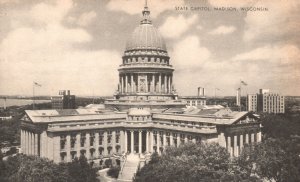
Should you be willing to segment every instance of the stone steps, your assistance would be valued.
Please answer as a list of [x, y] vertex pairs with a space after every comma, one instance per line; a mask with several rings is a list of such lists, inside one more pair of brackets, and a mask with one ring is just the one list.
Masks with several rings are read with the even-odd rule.
[[122, 174], [119, 175], [118, 181], [125, 181], [123, 182], [128, 181], [126, 182], [131, 181], [132, 181], [132, 179], [138, 168], [139, 162], [140, 160], [138, 155], [131, 154], [127, 156], [127, 159], [123, 169]]

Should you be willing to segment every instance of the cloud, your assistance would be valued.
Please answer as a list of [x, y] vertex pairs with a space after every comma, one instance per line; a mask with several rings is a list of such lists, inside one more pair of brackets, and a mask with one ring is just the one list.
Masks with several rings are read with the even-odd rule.
[[235, 61], [266, 61], [274, 63], [283, 64], [298, 64], [299, 68], [300, 66], [300, 62], [299, 64], [300, 56], [300, 51], [298, 47], [294, 45], [285, 45], [281, 46], [268, 46], [260, 47], [250, 51], [236, 55], [233, 59]]
[[[112, 0], [107, 4], [107, 8], [112, 11], [121, 11], [131, 15], [140, 14], [141, 14], [142, 11], [145, 4], [145, 2], [140, 0], [125, 0], [127, 1], [121, 0]], [[174, 9], [175, 6], [180, 6], [184, 5], [184, 0], [158, 0], [151, 0], [153, 1], [148, 2], [148, 6], [151, 12], [151, 16], [154, 17], [158, 17], [156, 16], [163, 12], [165, 12], [163, 11]]]
[[211, 54], [209, 50], [206, 48], [200, 45], [199, 37], [195, 36], [189, 36], [176, 43], [172, 52], [171, 53], [172, 58], [174, 62], [174, 65], [178, 67], [178, 68], [189, 67], [198, 66], [200, 65], [210, 58]]
[[44, 2], [33, 6], [29, 12], [29, 18], [30, 18], [34, 21], [41, 23], [47, 24], [60, 22], [74, 5], [72, 1], [73, 0], [63, 0], [59, 1], [55, 1], [55, 5], [54, 6]]
[[[116, 70], [121, 56], [116, 51], [108, 50], [99, 50], [79, 49], [77, 45], [89, 44], [92, 40], [92, 36], [84, 28], [69, 28], [64, 26], [63, 22], [67, 17], [68, 12], [72, 10], [73, 6], [73, 1], [63, 1], [59, 0], [54, 4], [42, 3], [32, 6], [26, 19], [16, 19], [13, 21], [31, 22], [31, 26], [27, 26], [26, 23], [19, 23], [19, 26], [9, 32], [0, 44], [0, 94], [18, 94], [31, 93], [32, 86], [32, 82], [36, 81], [44, 85], [37, 90], [37, 94], [56, 94], [59, 89], [69, 89], [76, 93], [91, 95], [94, 89], [96, 94], [109, 95], [117, 88], [117, 74], [111, 70]], [[87, 17], [93, 17], [93, 14], [86, 13]]]
[[17, 0], [1, 0], [0, 3], [1, 4], [5, 4], [14, 3], [18, 3], [21, 1]]
[[270, 37], [274, 40], [285, 35], [289, 36], [293, 36], [299, 40], [298, 36], [295, 35], [300, 31], [300, 22], [298, 21], [300, 18], [300, 14], [297, 13], [300, 7], [300, 2], [297, 0], [291, 0], [289, 1], [258, 1], [253, 4], [253, 7], [264, 7], [268, 8], [268, 11], [248, 11], [245, 20], [246, 25], [245, 26], [244, 40], [247, 41], [258, 40], [264, 36], [264, 41], [266, 37]]
[[194, 24], [197, 20], [198, 19], [197, 15], [189, 16], [191, 17], [186, 18], [182, 15], [180, 15], [176, 17], [172, 16], [168, 17], [165, 21], [159, 28], [160, 31], [165, 38], [177, 38], [179, 37], [188, 30], [189, 30], [190, 26]]
[[81, 15], [78, 19], [78, 20], [77, 24], [81, 26], [86, 26], [90, 24], [96, 17], [97, 14], [93, 11], [89, 11], [91, 12], [87, 12], [82, 14]]
[[223, 26], [220, 26], [213, 30], [209, 32], [209, 34], [216, 35], [223, 35], [232, 33], [237, 30], [236, 29], [234, 26], [227, 26], [221, 25]]

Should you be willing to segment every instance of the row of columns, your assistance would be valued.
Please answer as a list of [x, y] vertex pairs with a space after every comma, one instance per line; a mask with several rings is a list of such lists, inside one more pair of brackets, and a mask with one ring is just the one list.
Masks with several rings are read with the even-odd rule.
[[[90, 145], [91, 135], [91, 133], [85, 133], [84, 137], [81, 133], [77, 133], [75, 139], [76, 139], [75, 143], [74, 148], [71, 148], [71, 144], [72, 140], [71, 135], [66, 135], [66, 141], [64, 149], [60, 149], [60, 152], [66, 151], [66, 161], [70, 161], [72, 160], [71, 151], [76, 151], [76, 156], [73, 157], [80, 157], [82, 149], [83, 150], [85, 150], [85, 157], [88, 159], [96, 158], [100, 156], [100, 153], [99, 148], [101, 147], [103, 148], [102, 155], [108, 155], [108, 147], [111, 147], [111, 152], [110, 154], [116, 153], [116, 146], [119, 145], [120, 147], [119, 151], [117, 152], [121, 153], [122, 145], [121, 139], [125, 137], [122, 136], [124, 135], [123, 131], [120, 131], [119, 139], [117, 144], [116, 138], [117, 136], [116, 131], [111, 131], [111, 133], [109, 136], [107, 131], [103, 131], [103, 137], [102, 135], [100, 136], [99, 132], [94, 132], [93, 143], [93, 145]], [[84, 145], [82, 147], [81, 142], [81, 138], [82, 138], [85, 137]], [[100, 137], [102, 137], [102, 145], [99, 144]], [[111, 142], [109, 144], [108, 141], [108, 137], [110, 137]], [[91, 148], [95, 152], [91, 153]]]
[[31, 131], [21, 129], [21, 149], [22, 153], [26, 154], [27, 155], [39, 155], [39, 134], [36, 133]]
[[[171, 74], [152, 73], [154, 74], [120, 74], [119, 92], [124, 93], [148, 92], [169, 93], [173, 92], [172, 91], [172, 74]], [[139, 83], [142, 77], [146, 80], [145, 87], [146, 88], [142, 88], [140, 83]]]
[[234, 156], [236, 157], [240, 155], [244, 144], [248, 144], [257, 142], [261, 142], [261, 138], [262, 138], [260, 130], [259, 132], [253, 133], [244, 133], [237, 135], [239, 134], [232, 135], [228, 135], [226, 139], [226, 147], [230, 156]]
[[[149, 153], [155, 152], [154, 150], [154, 146], [156, 146], [156, 152], [161, 153], [160, 148], [161, 147], [165, 148], [167, 146], [174, 146], [178, 147], [180, 144], [187, 143], [189, 142], [188, 135], [184, 134], [184, 138], [181, 138], [180, 134], [178, 133], [176, 137], [174, 138], [172, 133], [168, 136], [167, 137], [166, 132], [162, 132], [162, 137], [159, 132], [155, 134], [151, 131], [141, 130], [131, 130], [128, 132], [130, 136], [128, 136], [127, 132], [125, 132], [124, 143], [124, 150], [127, 151], [140, 153], [147, 152], [145, 153], [151, 152]], [[135, 151], [134, 146], [135, 136], [134, 132], [138, 132], [138, 151]], [[143, 145], [143, 137], [142, 133], [145, 132], [145, 142], [146, 140], [145, 147], [145, 151], [142, 151]], [[130, 137], [130, 150], [126, 147], [128, 146], [127, 140], [128, 142], [128, 137]], [[190, 141], [196, 144], [196, 140], [194, 136]], [[161, 141], [161, 137], [163, 138], [162, 143]], [[167, 138], [169, 138], [168, 141], [170, 142], [167, 142]], [[156, 134], [156, 139], [155, 141], [155, 136]], [[177, 142], [175, 144], [174, 140], [175, 141]]]

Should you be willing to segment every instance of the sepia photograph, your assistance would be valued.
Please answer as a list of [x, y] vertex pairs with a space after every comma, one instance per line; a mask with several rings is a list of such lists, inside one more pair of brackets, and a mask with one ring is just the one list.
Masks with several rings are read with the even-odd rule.
[[0, 0], [0, 182], [187, 182], [300, 182], [300, 1], [296, 0]]

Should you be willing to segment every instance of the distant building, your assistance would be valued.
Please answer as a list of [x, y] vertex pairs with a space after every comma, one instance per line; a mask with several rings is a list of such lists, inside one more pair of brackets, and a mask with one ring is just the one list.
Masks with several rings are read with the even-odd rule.
[[76, 105], [75, 104], [75, 95], [71, 95], [70, 92], [70, 90], [60, 90], [58, 96], [53, 96], [51, 97], [52, 109], [75, 109]]
[[206, 104], [205, 89], [201, 87], [198, 87], [198, 95], [196, 96], [184, 96], [180, 98], [185, 101], [186, 101], [186, 105], [187, 107], [192, 106], [205, 106]]
[[257, 94], [248, 94], [247, 98], [248, 104], [248, 111], [258, 112], [257, 111]]
[[258, 112], [273, 113], [284, 113], [285, 111], [285, 101], [284, 96], [282, 96], [277, 93], [271, 93], [269, 89], [260, 89], [258, 94], [250, 94], [247, 96], [248, 104], [248, 111]]

